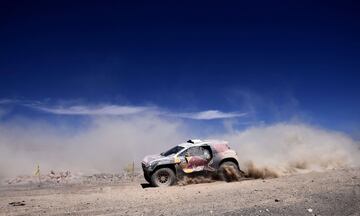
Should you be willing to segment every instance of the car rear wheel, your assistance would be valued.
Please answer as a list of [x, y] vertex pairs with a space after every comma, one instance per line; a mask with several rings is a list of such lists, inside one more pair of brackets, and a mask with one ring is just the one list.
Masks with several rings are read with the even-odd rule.
[[238, 167], [234, 162], [228, 161], [222, 163], [219, 168], [218, 175], [220, 179], [220, 180], [228, 182], [237, 181], [241, 178], [241, 173]]
[[151, 183], [153, 186], [160, 187], [171, 186], [175, 181], [175, 174], [172, 169], [168, 168], [160, 168], [153, 173], [151, 177]]

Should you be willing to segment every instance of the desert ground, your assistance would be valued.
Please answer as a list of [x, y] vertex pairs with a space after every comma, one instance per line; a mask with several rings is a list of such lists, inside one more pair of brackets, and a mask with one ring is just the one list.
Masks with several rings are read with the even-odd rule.
[[270, 179], [255, 179], [228, 183], [224, 182], [217, 182], [183, 185], [177, 185], [166, 188], [157, 188], [149, 187], [144, 181], [138, 180], [126, 183], [107, 184], [68, 184], [56, 186], [21, 186], [6, 185], [0, 186], [0, 215], [182, 215], [311, 215], [360, 215], [360, 168], [355, 168], [331, 170], [323, 172], [313, 172]]

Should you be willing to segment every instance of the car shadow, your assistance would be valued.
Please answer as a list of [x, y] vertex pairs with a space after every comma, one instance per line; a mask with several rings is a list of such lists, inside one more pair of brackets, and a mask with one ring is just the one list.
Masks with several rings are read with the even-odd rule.
[[146, 183], [141, 183], [141, 185], [143, 189], [148, 188], [152, 188], [155, 186], [150, 185], [152, 184]]

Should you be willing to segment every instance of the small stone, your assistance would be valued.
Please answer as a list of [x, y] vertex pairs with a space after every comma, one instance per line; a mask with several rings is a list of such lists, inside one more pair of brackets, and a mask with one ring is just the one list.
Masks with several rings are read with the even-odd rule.
[[309, 212], [310, 213], [314, 212], [313, 211], [313, 209], [310, 208], [306, 210]]
[[22, 202], [10, 202], [9, 205], [14, 206], [25, 206], [25, 201], [20, 201]]

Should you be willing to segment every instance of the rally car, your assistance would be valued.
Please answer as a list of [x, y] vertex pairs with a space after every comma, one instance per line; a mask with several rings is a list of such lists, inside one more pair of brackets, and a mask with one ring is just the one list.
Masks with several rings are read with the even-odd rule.
[[[238, 157], [235, 151], [231, 149], [226, 141], [212, 140], [189, 140], [186, 142], [178, 145], [160, 154], [147, 156], [143, 159], [142, 164], [145, 179], [153, 186], [169, 186], [174, 184], [179, 179], [187, 175], [204, 175], [219, 178], [220, 180], [229, 181], [233, 180], [234, 176], [241, 176], [242, 172], [239, 166]], [[229, 169], [231, 169], [231, 173], [229, 173]]]

